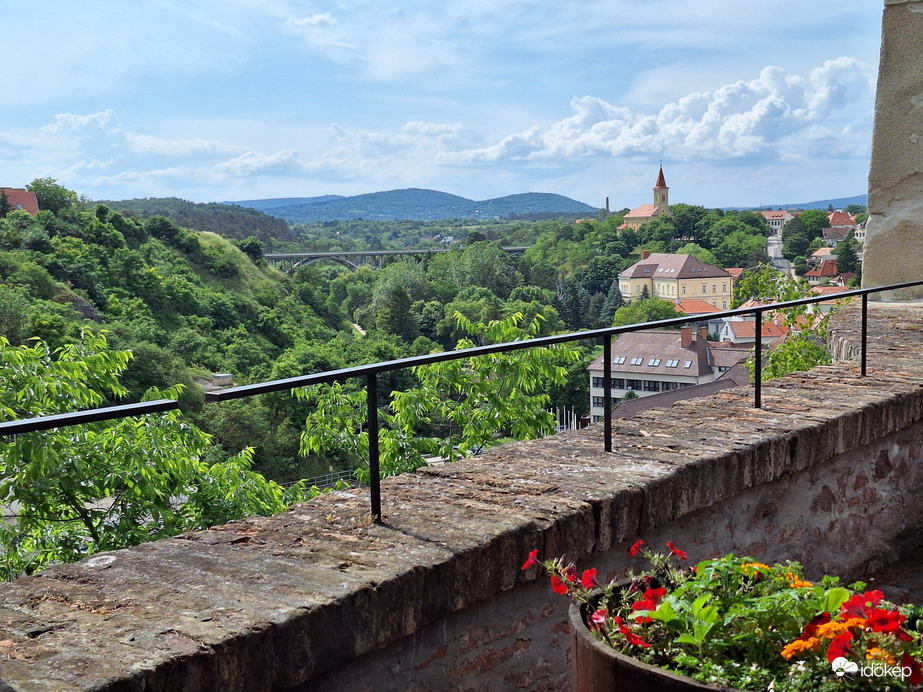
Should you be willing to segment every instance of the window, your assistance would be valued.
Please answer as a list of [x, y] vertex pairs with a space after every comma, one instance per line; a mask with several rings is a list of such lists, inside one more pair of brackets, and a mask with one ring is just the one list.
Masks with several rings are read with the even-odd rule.
[[592, 377], [592, 387], [597, 388], [601, 388], [605, 386], [603, 377]]
[[630, 363], [632, 365], [642, 365], [643, 363], [643, 358], [641, 357], [633, 357]]
[[686, 293], [686, 287], [684, 284], [682, 287], [682, 294], [685, 295]]
[[728, 300], [724, 300], [723, 303], [723, 309], [725, 309], [726, 310], [728, 306], [727, 301]]
[[687, 360], [684, 365], [683, 367], [687, 369], [691, 367], [692, 363], [692, 360]]
[[661, 387], [662, 391], [667, 391], [676, 390], [678, 387], [678, 383], [674, 382], [662, 382]]
[[660, 381], [644, 381], [644, 391], [653, 392], [660, 392]]
[[625, 384], [625, 380], [622, 378], [612, 378], [612, 389], [624, 389]]
[[712, 286], [712, 292], [715, 293], [717, 292], [717, 286], [718, 285], [714, 284]]
[[671, 359], [666, 362], [666, 367], [677, 367], [678, 365], [678, 360], [674, 359]]
[[626, 382], [627, 386], [626, 388], [630, 390], [642, 390], [642, 380], [628, 379]]
[[626, 357], [622, 356], [618, 356], [613, 359], [613, 364], [624, 364], [626, 360]]
[[702, 284], [702, 292], [703, 294], [707, 293], [707, 286], [706, 284]]
[[655, 367], [660, 365], [661, 359], [657, 358], [651, 358], [648, 363], [649, 366], [655, 366]]
[[605, 406], [605, 398], [602, 396], [592, 396], [592, 406], [597, 407], [601, 407]]

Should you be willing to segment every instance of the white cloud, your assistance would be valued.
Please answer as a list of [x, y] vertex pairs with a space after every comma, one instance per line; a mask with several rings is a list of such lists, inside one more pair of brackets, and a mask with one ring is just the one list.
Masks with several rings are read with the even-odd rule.
[[812, 153], [817, 153], [817, 146], [827, 140], [850, 139], [853, 144], [868, 133], [850, 126], [853, 121], [869, 122], [874, 76], [872, 68], [850, 58], [838, 58], [812, 70], [809, 79], [787, 74], [778, 67], [766, 67], [755, 80], [727, 84], [711, 92], [692, 93], [662, 107], [657, 114], [638, 113], [591, 96], [572, 99], [573, 114], [542, 129], [536, 125], [520, 133], [505, 136], [495, 144], [457, 153], [462, 161], [562, 160], [588, 156], [664, 156], [684, 161], [738, 159], [762, 154], [770, 158], [810, 144]]

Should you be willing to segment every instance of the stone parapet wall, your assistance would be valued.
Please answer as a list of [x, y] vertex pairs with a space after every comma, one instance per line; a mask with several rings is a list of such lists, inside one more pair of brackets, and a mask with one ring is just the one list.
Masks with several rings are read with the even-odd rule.
[[[656, 546], [672, 539], [695, 559], [738, 550], [764, 560], [799, 559], [813, 576], [827, 570], [854, 577], [896, 558], [915, 539], [923, 517], [917, 500], [923, 481], [923, 344], [920, 305], [872, 304], [868, 378], [860, 377], [855, 362], [839, 363], [765, 384], [762, 409], [752, 409], [752, 387], [733, 389], [614, 423], [614, 453], [603, 452], [602, 425], [497, 449], [474, 460], [431, 467], [382, 482], [383, 524], [370, 523], [367, 495], [361, 491], [335, 492], [270, 518], [255, 518], [168, 540], [90, 557], [78, 564], [57, 566], [0, 588], [0, 692], [4, 690], [434, 690], [569, 690], [565, 600], [550, 593], [546, 581], [520, 569], [530, 548], [597, 566], [610, 577], [624, 568], [626, 547], [639, 536]], [[838, 353], [855, 357], [857, 305], [836, 314], [831, 339]]]

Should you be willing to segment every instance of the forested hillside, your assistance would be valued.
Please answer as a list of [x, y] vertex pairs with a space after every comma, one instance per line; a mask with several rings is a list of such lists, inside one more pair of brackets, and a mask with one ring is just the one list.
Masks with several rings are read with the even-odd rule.
[[[255, 468], [281, 481], [309, 477], [362, 462], [336, 449], [299, 456], [299, 437], [313, 405], [284, 393], [220, 406], [203, 406], [204, 394], [196, 379], [207, 380], [213, 372], [231, 372], [237, 385], [452, 348], [468, 333], [455, 315], [475, 325], [519, 315], [542, 334], [610, 325], [621, 302], [616, 275], [638, 259], [641, 250], [687, 252], [717, 266], [754, 266], [765, 260], [767, 228], [761, 217], [750, 212], [726, 212], [680, 204], [672, 206], [673, 214], [634, 231], [617, 232], [623, 216], [615, 213], [604, 220], [475, 223], [471, 221], [407, 222], [326, 222], [300, 226], [289, 240], [273, 242], [287, 249], [379, 249], [415, 247], [452, 247], [451, 252], [394, 261], [382, 270], [362, 268], [354, 273], [335, 263], [304, 266], [290, 277], [266, 265], [258, 216], [250, 228], [237, 217], [230, 232], [244, 239], [227, 240], [227, 228], [215, 227], [220, 234], [190, 230], [161, 215], [147, 218], [118, 213], [106, 205], [87, 206], [63, 189], [64, 202], [33, 216], [21, 211], [10, 212], [0, 224], [0, 333], [16, 345], [38, 336], [53, 349], [76, 341], [82, 331], [106, 331], [112, 348], [129, 349], [135, 354], [121, 377], [129, 400], [138, 400], [147, 388], [183, 384], [182, 409], [214, 438], [209, 454], [219, 459], [251, 445], [255, 448]], [[569, 362], [566, 383], [544, 387], [552, 405], [585, 413], [588, 405], [586, 366], [593, 344], [585, 344], [581, 362]], [[395, 372], [380, 381], [381, 400], [417, 381], [410, 372]], [[502, 251], [500, 245], [526, 245], [530, 248], [519, 256]]]
[[275, 240], [292, 240], [298, 236], [289, 223], [278, 217], [268, 215], [258, 210], [242, 206], [216, 203], [195, 203], [175, 198], [145, 198], [119, 201], [105, 201], [99, 202], [114, 211], [123, 212], [127, 215], [145, 218], [153, 216], [164, 216], [180, 226], [201, 231], [210, 231], [232, 239], [243, 239], [253, 235], [265, 243]]

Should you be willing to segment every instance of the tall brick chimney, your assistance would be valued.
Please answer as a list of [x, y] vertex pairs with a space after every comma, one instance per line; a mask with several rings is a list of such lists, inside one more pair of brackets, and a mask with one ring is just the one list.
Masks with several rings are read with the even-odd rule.
[[686, 326], [681, 328], [681, 348], [689, 348], [692, 343], [693, 331], [692, 327]]
[[651, 255], [650, 251], [645, 250], [641, 250], [641, 260], [645, 260]]

